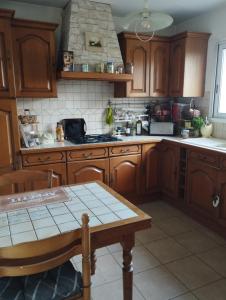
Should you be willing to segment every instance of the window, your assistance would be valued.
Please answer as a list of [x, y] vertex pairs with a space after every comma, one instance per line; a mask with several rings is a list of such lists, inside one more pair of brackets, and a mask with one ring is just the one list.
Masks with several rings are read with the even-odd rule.
[[219, 44], [218, 51], [217, 69], [216, 76], [215, 88], [214, 99], [214, 111], [213, 113], [215, 118], [226, 118], [226, 42], [224, 42]]

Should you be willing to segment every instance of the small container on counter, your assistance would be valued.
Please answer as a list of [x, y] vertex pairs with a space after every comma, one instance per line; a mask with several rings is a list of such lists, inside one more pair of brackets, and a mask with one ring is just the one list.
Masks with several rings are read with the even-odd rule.
[[181, 134], [182, 138], [185, 139], [189, 138], [189, 129], [182, 129]]
[[107, 61], [107, 73], [109, 73], [113, 74], [114, 72], [114, 63], [109, 61], [108, 63]]
[[126, 73], [129, 74], [133, 74], [134, 72], [134, 67], [132, 63], [126, 63], [125, 70]]
[[82, 64], [82, 72], [89, 72], [89, 65], [87, 64]]
[[64, 140], [64, 135], [63, 126], [59, 123], [57, 123], [56, 132], [56, 138], [57, 142], [63, 142]]

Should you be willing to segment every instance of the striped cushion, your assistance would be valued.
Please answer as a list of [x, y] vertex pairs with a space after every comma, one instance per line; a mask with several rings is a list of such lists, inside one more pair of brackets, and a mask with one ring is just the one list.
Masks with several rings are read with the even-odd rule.
[[45, 272], [33, 275], [28, 276], [16, 277], [8, 277], [0, 278], [0, 300], [61, 300], [71, 296], [78, 295], [82, 295], [82, 278], [81, 273], [76, 271], [73, 266], [69, 261], [64, 264], [56, 268], [49, 270]]

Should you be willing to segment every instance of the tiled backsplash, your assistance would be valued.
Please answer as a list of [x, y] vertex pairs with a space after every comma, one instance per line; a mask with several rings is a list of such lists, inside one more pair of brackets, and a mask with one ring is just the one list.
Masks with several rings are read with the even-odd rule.
[[[129, 103], [129, 108], [134, 108], [143, 107], [143, 102], [147, 103], [151, 100], [150, 98], [140, 99], [128, 98], [130, 99], [113, 99], [114, 89], [113, 83], [94, 81], [66, 81], [62, 80], [58, 82], [58, 98], [42, 99], [17, 99], [18, 107], [18, 114], [23, 114], [23, 109], [30, 109], [31, 114], [38, 115], [39, 128], [40, 132], [49, 131], [55, 132], [56, 123], [62, 119], [67, 118], [84, 118], [87, 124], [87, 134], [102, 133], [107, 133], [111, 129], [105, 122], [105, 111], [108, 104], [108, 100], [111, 99], [113, 103], [120, 103], [124, 106], [128, 107], [128, 101]], [[139, 105], [135, 104], [138, 102], [142, 103]]]

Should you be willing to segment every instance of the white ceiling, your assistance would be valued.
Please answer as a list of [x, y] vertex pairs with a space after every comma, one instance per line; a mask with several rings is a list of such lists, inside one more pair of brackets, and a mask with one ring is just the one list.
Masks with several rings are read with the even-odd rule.
[[[209, 11], [217, 7], [226, 2], [226, 0], [148, 0], [150, 10], [166, 12], [172, 15], [177, 23]], [[96, 2], [101, 2], [111, 4], [114, 17], [115, 16], [122, 16], [134, 11], [141, 10], [143, 6], [143, 1], [141, 0], [94, 0]], [[26, 2], [31, 4], [46, 5], [46, 6], [61, 7], [61, 8], [65, 6], [69, 0], [13, 0], [19, 2]]]

